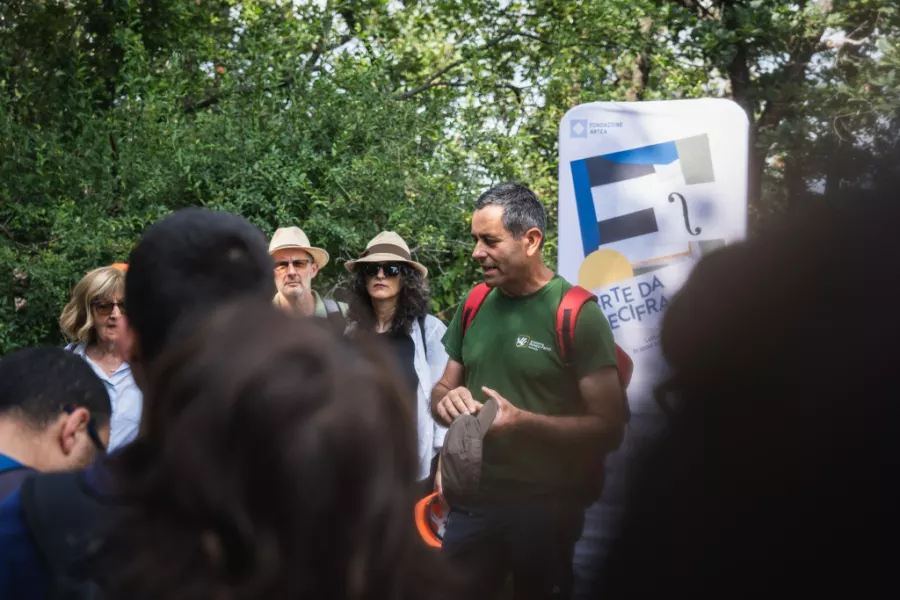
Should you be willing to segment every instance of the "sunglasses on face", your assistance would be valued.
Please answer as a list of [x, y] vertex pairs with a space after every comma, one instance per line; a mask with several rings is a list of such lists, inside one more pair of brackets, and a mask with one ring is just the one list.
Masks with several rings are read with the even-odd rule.
[[275, 272], [282, 273], [286, 272], [291, 264], [296, 271], [303, 271], [310, 267], [311, 261], [307, 259], [298, 259], [291, 261], [279, 261], [275, 263]]
[[394, 263], [365, 263], [362, 267], [363, 274], [368, 277], [376, 277], [381, 269], [384, 275], [384, 276], [390, 278], [398, 276], [400, 273], [404, 272], [404, 268], [402, 265]]
[[124, 300], [121, 301], [105, 302], [96, 301], [92, 302], [92, 306], [99, 316], [109, 316], [117, 305], [123, 316], [126, 312], [126, 304]]
[[[106, 449], [97, 432], [93, 416], [91, 416], [88, 422], [87, 427], [88, 434], [92, 442], [100, 453], [105, 453]], [[74, 412], [75, 408], [73, 405], [68, 405], [63, 408], [65, 412], [70, 415]]]

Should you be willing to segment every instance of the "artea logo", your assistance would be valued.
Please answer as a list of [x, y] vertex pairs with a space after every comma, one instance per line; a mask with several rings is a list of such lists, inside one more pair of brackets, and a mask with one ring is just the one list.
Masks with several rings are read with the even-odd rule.
[[570, 138], [587, 138], [588, 130], [588, 123], [587, 119], [570, 119]]

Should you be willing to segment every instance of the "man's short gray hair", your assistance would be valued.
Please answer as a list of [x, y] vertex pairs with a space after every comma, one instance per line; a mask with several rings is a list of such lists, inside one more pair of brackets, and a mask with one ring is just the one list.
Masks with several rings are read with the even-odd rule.
[[505, 228], [515, 239], [519, 239], [528, 231], [533, 228], [539, 229], [543, 237], [541, 243], [542, 248], [546, 237], [546, 225], [547, 221], [546, 210], [535, 194], [527, 187], [519, 183], [510, 182], [497, 185], [481, 194], [475, 204], [475, 209], [479, 210], [490, 205], [502, 206], [503, 210], [502, 222]]

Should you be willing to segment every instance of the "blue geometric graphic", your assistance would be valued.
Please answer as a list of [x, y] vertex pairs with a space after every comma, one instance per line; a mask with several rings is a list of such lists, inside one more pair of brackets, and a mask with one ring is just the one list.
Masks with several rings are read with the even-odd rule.
[[577, 210], [585, 257], [602, 245], [659, 231], [654, 211], [650, 208], [598, 222], [592, 188], [651, 175], [656, 172], [656, 165], [668, 165], [678, 161], [686, 184], [704, 183], [714, 181], [708, 138], [705, 134], [577, 160], [570, 163]]

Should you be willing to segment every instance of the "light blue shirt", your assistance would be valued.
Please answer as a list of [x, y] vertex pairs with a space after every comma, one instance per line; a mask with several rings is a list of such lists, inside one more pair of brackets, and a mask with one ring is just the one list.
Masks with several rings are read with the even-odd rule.
[[125, 362], [111, 375], [107, 376], [103, 369], [86, 355], [86, 344], [82, 342], [76, 345], [71, 345], [66, 348], [85, 359], [103, 383], [109, 395], [112, 411], [110, 441], [108, 448], [109, 453], [134, 440], [138, 432], [142, 411], [142, 395], [134, 381], [129, 364]]

